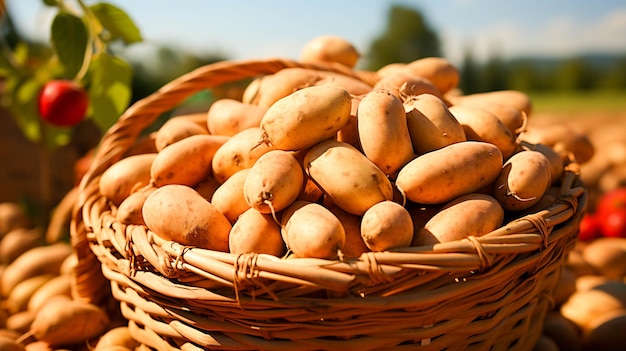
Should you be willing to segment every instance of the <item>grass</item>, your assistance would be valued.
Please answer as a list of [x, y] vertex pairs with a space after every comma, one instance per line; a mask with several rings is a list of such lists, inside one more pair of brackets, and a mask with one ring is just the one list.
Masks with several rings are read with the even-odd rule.
[[564, 91], [532, 92], [528, 93], [532, 100], [534, 109], [537, 113], [568, 113], [579, 114], [597, 113], [618, 114], [622, 115], [626, 114], [626, 91], [597, 91]]

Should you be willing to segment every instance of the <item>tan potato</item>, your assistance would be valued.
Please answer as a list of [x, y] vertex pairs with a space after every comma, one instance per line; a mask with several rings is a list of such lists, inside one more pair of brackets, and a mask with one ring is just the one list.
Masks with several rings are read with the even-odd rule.
[[30, 332], [34, 335], [37, 340], [46, 342], [54, 346], [75, 344], [86, 341], [103, 333], [109, 324], [110, 320], [106, 312], [95, 305], [84, 302], [80, 300], [71, 300], [61, 303], [47, 303], [38, 310], [30, 328]]
[[180, 244], [224, 252], [228, 250], [228, 236], [231, 229], [231, 225], [227, 218], [208, 201], [191, 188], [187, 186], [174, 184], [161, 187], [150, 194], [144, 203], [142, 214], [147, 227], [157, 235], [166, 240], [174, 241]]
[[206, 126], [202, 126], [193, 121], [188, 118], [182, 117], [173, 117], [167, 121], [157, 130], [155, 138], [155, 146], [158, 152], [166, 147], [189, 136], [201, 134], [208, 134], [208, 130]]
[[249, 168], [240, 170], [224, 181], [215, 191], [210, 201], [232, 224], [236, 222], [237, 218], [250, 207], [247, 203], [244, 194], [244, 182], [250, 170]]
[[282, 235], [290, 251], [298, 257], [321, 258], [325, 258], [329, 259], [337, 257], [345, 242], [345, 231], [341, 223], [334, 214], [324, 207], [316, 203], [312, 203], [304, 201], [296, 201], [285, 210], [282, 215]]
[[236, 254], [254, 253], [263, 254], [267, 254], [280, 257], [286, 252], [286, 247], [281, 234], [281, 228], [274, 218], [271, 214], [264, 214], [252, 208], [249, 208], [241, 214], [233, 225], [229, 237], [229, 252]]
[[124, 347], [130, 350], [135, 350], [139, 346], [139, 342], [133, 338], [127, 326], [120, 326], [111, 329], [105, 332], [98, 340], [93, 351], [104, 351], [111, 347], [116, 346]]
[[282, 150], [297, 150], [307, 148], [319, 142], [336, 136], [336, 134], [349, 120], [352, 102], [350, 95], [346, 89], [332, 86], [314, 86], [301, 89], [278, 101], [269, 107], [261, 122], [261, 127], [264, 136], [259, 141]]
[[36, 311], [26, 310], [12, 314], [7, 318], [6, 323], [6, 328], [13, 331], [23, 334], [28, 332], [33, 321], [35, 319]]
[[25, 209], [19, 204], [15, 202], [5, 202], [0, 202], [0, 239], [6, 234], [14, 229], [21, 228], [25, 228], [30, 227], [31, 223], [27, 213]]
[[525, 142], [520, 143], [523, 149], [526, 149], [540, 152], [541, 153], [548, 158], [551, 166], [551, 178], [553, 183], [560, 179], [564, 172], [564, 161], [559, 154], [550, 147], [546, 145], [540, 144], [533, 144]]
[[367, 247], [372, 251], [384, 251], [396, 248], [410, 246], [413, 239], [413, 224], [411, 216], [407, 210], [401, 205], [392, 201], [382, 201], [369, 208], [363, 215], [361, 222], [361, 236]]
[[441, 94], [444, 94], [457, 86], [460, 79], [460, 70], [450, 62], [444, 58], [438, 57], [426, 57], [418, 59], [407, 64], [405, 68], [407, 71], [417, 76], [423, 77], [433, 83], [437, 88]]
[[0, 350], [7, 351], [25, 351], [25, 349], [23, 345], [19, 343], [7, 336], [0, 336]]
[[559, 310], [564, 317], [570, 320], [574, 323], [584, 332], [590, 330], [591, 322], [597, 317], [605, 313], [622, 309], [626, 309], [626, 283], [619, 281], [612, 281], [604, 284], [598, 285], [593, 288], [583, 291], [578, 291], [571, 295], [569, 299], [561, 305]]
[[393, 191], [391, 183], [382, 170], [355, 148], [349, 144], [332, 140], [328, 140], [314, 146], [306, 153], [303, 164], [308, 176], [313, 179], [316, 183], [332, 200], [339, 207], [352, 214], [361, 215], [370, 207], [376, 203], [386, 200], [393, 200]]
[[372, 86], [366, 82], [357, 78], [350, 76], [333, 72], [324, 72], [324, 77], [313, 84], [313, 86], [330, 86], [339, 87], [347, 90], [350, 94], [354, 96], [358, 96], [363, 95], [369, 92], [372, 88]]
[[358, 149], [360, 149], [360, 145], [358, 129], [358, 124], [357, 117], [358, 107], [362, 98], [363, 97], [353, 97], [352, 100], [350, 117], [346, 124], [338, 131], [336, 136], [336, 140], [345, 142], [353, 146]]
[[440, 149], [421, 155], [410, 162], [399, 171], [396, 180], [396, 187], [409, 200], [422, 204], [439, 204], [447, 202], [459, 196], [475, 192], [493, 182], [499, 174], [502, 166], [502, 154], [496, 146], [490, 143], [474, 141], [467, 141], [452, 144]]
[[154, 161], [157, 157], [157, 153], [149, 153], [129, 156], [118, 161], [112, 165], [102, 173], [99, 183], [100, 193], [117, 206], [136, 189], [150, 184], [150, 170]]
[[494, 184], [494, 196], [502, 205], [506, 210], [515, 211], [519, 211], [527, 209], [539, 202], [550, 186], [552, 182], [551, 177], [551, 166], [550, 162], [545, 155], [537, 151], [527, 150], [523, 150], [510, 157], [504, 164]]
[[333, 35], [322, 35], [314, 38], [307, 42], [302, 48], [299, 55], [299, 60], [304, 63], [339, 63], [351, 68], [355, 67], [360, 57], [359, 53], [352, 43], [342, 37]]
[[60, 268], [65, 259], [72, 254], [73, 250], [69, 244], [64, 242], [58, 242], [58, 243], [36, 247], [25, 252], [7, 266], [1, 277], [1, 286], [2, 296], [7, 297], [13, 289], [19, 282], [38, 275], [45, 274], [59, 274]]
[[387, 175], [391, 174], [415, 157], [407, 123], [407, 119], [403, 104], [399, 97], [388, 91], [390, 90], [373, 90], [362, 99], [358, 107], [357, 120], [360, 144], [364, 155], [369, 159]]
[[295, 201], [300, 194], [304, 184], [304, 172], [299, 162], [290, 152], [279, 150], [272, 150], [260, 157], [250, 169], [244, 182], [243, 191], [246, 203], [251, 207], [262, 213], [274, 213], [282, 210]]
[[626, 276], [626, 238], [606, 237], [602, 237], [592, 241], [583, 249], [582, 253], [583, 259], [593, 267], [597, 272], [606, 277], [612, 279], [619, 279]]
[[262, 139], [262, 130], [258, 127], [244, 130], [231, 137], [216, 151], [212, 161], [213, 176], [219, 183], [223, 183], [227, 179], [241, 169], [250, 168], [260, 156], [269, 151], [275, 147], [258, 142]]
[[118, 221], [124, 224], [146, 225], [143, 219], [142, 211], [143, 205], [146, 199], [153, 191], [157, 189], [155, 186], [149, 185], [132, 193], [125, 199], [120, 204], [115, 215]]
[[511, 106], [507, 105], [503, 103], [493, 103], [489, 104], [478, 104], [474, 106], [485, 109], [490, 112], [500, 119], [505, 126], [510, 130], [513, 135], [517, 137], [525, 130], [527, 122], [527, 116], [525, 112], [516, 109]]
[[422, 95], [411, 97], [404, 101], [405, 112], [407, 116], [407, 123], [412, 144], [415, 152], [419, 154], [424, 154], [431, 151], [436, 150], [451, 144], [467, 140], [463, 127], [449, 110], [444, 101], [432, 94], [422, 94]]
[[449, 110], [463, 127], [465, 135], [468, 140], [482, 141], [491, 143], [497, 146], [500, 150], [505, 161], [516, 152], [517, 148], [516, 138], [506, 125], [496, 116], [483, 108], [470, 106], [455, 105], [450, 107]]
[[153, 131], [144, 135], [139, 136], [135, 142], [131, 145], [129, 149], [123, 156], [126, 157], [137, 155], [154, 153], [158, 152], [155, 141], [156, 141], [156, 137], [157, 131]]
[[493, 197], [483, 194], [472, 193], [472, 194], [463, 195], [449, 202], [442, 207], [440, 211], [431, 217], [422, 228], [416, 233], [417, 237], [414, 241], [415, 246], [419, 246], [432, 245], [441, 242], [446, 242], [465, 239], [469, 236], [479, 237], [492, 231], [500, 227], [503, 221], [504, 215], [504, 211], [502, 207]]
[[251, 104], [244, 103], [235, 99], [225, 98], [215, 101], [210, 107], [207, 114], [207, 125], [209, 133], [215, 135], [223, 135], [232, 136], [243, 130], [254, 127], [259, 127], [261, 119], [267, 110], [267, 108]]
[[5, 234], [0, 240], [0, 264], [9, 264], [23, 253], [42, 244], [44, 239], [44, 233], [42, 229], [38, 227], [36, 228], [30, 228], [20, 227], [12, 230]]
[[365, 243], [361, 235], [361, 216], [352, 214], [343, 210], [337, 206], [326, 206], [339, 220], [343, 226], [346, 238], [342, 250], [342, 256], [349, 258], [357, 258], [362, 254], [370, 251], [370, 250]]
[[525, 132], [521, 134], [520, 138], [524, 141], [534, 144], [542, 144], [553, 148], [566, 162], [573, 158], [578, 163], [582, 165], [588, 162], [592, 159], [596, 152], [595, 148], [588, 135], [587, 135], [570, 125], [560, 124], [549, 124], [547, 125], [530, 125]]
[[405, 100], [413, 96], [424, 94], [431, 94], [443, 100], [443, 96], [433, 83], [422, 77], [413, 75], [407, 72], [399, 71], [384, 76], [374, 85], [373, 90], [384, 89], [392, 91], [404, 100]]
[[69, 274], [60, 274], [62, 275], [55, 276], [49, 279], [34, 292], [28, 301], [27, 309], [37, 311], [48, 301], [54, 297], [61, 296], [65, 296], [71, 299], [72, 279]]
[[244, 103], [253, 104], [261, 107], [268, 108], [277, 101], [303, 88], [312, 86], [316, 82], [320, 80], [324, 77], [324, 72], [312, 69], [297, 67], [282, 69], [275, 73], [258, 78], [246, 87], [243, 94], [242, 101]]
[[204, 180], [199, 183], [193, 187], [204, 199], [210, 200], [221, 183], [216, 180], [212, 173]]
[[394, 75], [400, 73], [406, 73], [406, 69], [407, 63], [395, 62], [394, 63], [390, 63], [385, 65], [377, 70], [376, 72], [381, 78], [382, 79], [390, 75]]
[[16, 284], [14, 288], [11, 291], [7, 298], [6, 303], [9, 310], [12, 314], [23, 311], [27, 309], [30, 299], [37, 290], [54, 277], [55, 275], [49, 273], [45, 273], [30, 277], [25, 279]]
[[440, 211], [443, 205], [417, 205], [413, 203], [408, 203], [407, 207], [413, 223], [413, 239], [410, 246], [420, 246], [418, 233], [432, 217]]
[[230, 137], [224, 136], [210, 135], [194, 135], [183, 139], [171, 145], [159, 152], [152, 163], [150, 170], [151, 183], [159, 187], [170, 184], [186, 185], [191, 187], [195, 186], [208, 177], [211, 173], [212, 159], [216, 152]]
[[492, 91], [462, 95], [453, 95], [448, 97], [454, 105], [491, 106], [495, 104], [503, 104], [512, 108], [521, 113], [525, 114], [527, 118], [531, 116], [532, 108], [532, 102], [529, 96], [521, 91], [513, 90], [497, 90]]

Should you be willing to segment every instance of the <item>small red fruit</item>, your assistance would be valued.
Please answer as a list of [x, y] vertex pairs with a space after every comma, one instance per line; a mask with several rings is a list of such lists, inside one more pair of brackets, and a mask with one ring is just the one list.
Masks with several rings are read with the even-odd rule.
[[88, 96], [84, 89], [74, 82], [69, 80], [52, 80], [45, 84], [39, 96], [38, 103], [39, 111], [41, 118], [45, 121], [57, 126], [64, 127], [70, 127], [75, 125], [82, 121], [85, 117], [88, 106]]
[[600, 222], [595, 214], [588, 213], [583, 216], [579, 225], [579, 240], [584, 241], [590, 241], [595, 239], [601, 236], [600, 226]]
[[602, 216], [611, 212], [617, 209], [622, 210], [626, 210], [626, 188], [615, 188], [603, 194], [599, 199], [596, 208], [596, 213]]
[[619, 237], [626, 238], [626, 209], [616, 209], [604, 214], [600, 219], [599, 217], [601, 234], [606, 237]]

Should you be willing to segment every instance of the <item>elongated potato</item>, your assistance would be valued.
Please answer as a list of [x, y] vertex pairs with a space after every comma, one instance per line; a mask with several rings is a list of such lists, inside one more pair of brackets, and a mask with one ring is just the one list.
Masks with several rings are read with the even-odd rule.
[[413, 239], [413, 224], [411, 216], [407, 210], [401, 205], [392, 201], [384, 201], [376, 204], [371, 207], [364, 213], [361, 223], [361, 236], [369, 249], [373, 251], [384, 251], [395, 248], [410, 246]]
[[148, 185], [150, 182], [150, 169], [158, 153], [149, 153], [129, 156], [118, 161], [103, 172], [99, 182], [100, 193], [108, 199], [117, 207], [134, 189]]
[[458, 86], [460, 78], [460, 70], [450, 62], [444, 58], [438, 57], [424, 57], [408, 63], [405, 68], [408, 72], [426, 79], [433, 83], [442, 95]]
[[418, 246], [431, 245], [441, 242], [445, 242], [464, 239], [469, 236], [479, 237], [492, 231], [500, 227], [504, 217], [504, 210], [497, 200], [491, 196], [484, 194], [471, 193], [459, 197], [445, 204], [437, 213], [433, 215], [417, 233], [413, 245]]
[[431, 94], [422, 94], [418, 96], [411, 97], [404, 101], [404, 105], [407, 118], [407, 124], [414, 151], [419, 154], [423, 154], [446, 146], [455, 143], [467, 140], [462, 126], [449, 110], [444, 101], [436, 96]]
[[158, 153], [153, 162], [150, 169], [151, 182], [158, 187], [170, 184], [177, 184], [191, 186], [195, 186], [210, 175], [211, 171], [212, 159], [218, 149], [230, 138], [226, 136], [207, 135], [194, 135], [190, 136], [170, 145]]
[[393, 189], [390, 181], [379, 168], [359, 151], [349, 144], [332, 140], [328, 140], [314, 146], [306, 153], [303, 164], [308, 175], [337, 206], [350, 213], [361, 215], [369, 208], [376, 203], [393, 198]]
[[35, 292], [47, 282], [52, 279], [55, 275], [48, 273], [44, 273], [26, 279], [19, 282], [9, 294], [6, 301], [6, 305], [12, 314], [27, 310], [29, 301]]
[[208, 129], [189, 119], [184, 117], [173, 117], [167, 121], [157, 130], [155, 138], [155, 146], [157, 151], [161, 151], [167, 146], [192, 135], [203, 134], [208, 134]]
[[319, 142], [336, 136], [336, 133], [349, 121], [352, 102], [350, 95], [346, 89], [333, 86], [313, 86], [301, 89], [279, 100], [270, 107], [261, 120], [261, 128], [263, 132], [263, 138], [259, 141], [282, 150], [297, 150], [307, 148]]
[[36, 290], [28, 301], [27, 309], [37, 311], [48, 301], [53, 298], [59, 296], [65, 296], [71, 299], [72, 279], [70, 274], [62, 274], [53, 277], [47, 281]]
[[139, 342], [135, 340], [129, 330], [128, 326], [121, 326], [110, 329], [99, 338], [93, 351], [110, 351], [112, 347], [123, 347], [129, 350], [135, 350], [139, 346]]
[[241, 214], [233, 225], [229, 237], [229, 251], [235, 254], [254, 253], [263, 254], [267, 254], [280, 257], [286, 252], [286, 247], [281, 234], [281, 228], [274, 218], [271, 214], [264, 214], [254, 209], [250, 208]]
[[254, 127], [259, 127], [261, 119], [267, 110], [267, 108], [251, 104], [244, 103], [235, 99], [225, 98], [215, 101], [210, 107], [207, 114], [207, 125], [209, 133], [215, 135], [223, 135], [232, 136], [243, 130]]
[[564, 161], [559, 153], [554, 150], [553, 148], [543, 144], [533, 144], [522, 141], [520, 144], [522, 148], [539, 152], [543, 154], [550, 161], [551, 169], [551, 178], [553, 183], [561, 178], [564, 171]]
[[243, 184], [243, 192], [246, 203], [251, 207], [262, 213], [271, 213], [281, 211], [295, 201], [300, 194], [304, 184], [304, 172], [299, 162], [290, 152], [279, 150], [272, 150], [261, 156], [250, 169]]
[[468, 106], [473, 106], [482, 108], [492, 113], [501, 120], [504, 125], [509, 129], [514, 136], [518, 136], [525, 130], [527, 122], [527, 117], [525, 112], [517, 109], [504, 103], [497, 103], [484, 104], [478, 103], [476, 105], [469, 103]]
[[504, 159], [508, 159], [517, 149], [517, 145], [515, 137], [508, 127], [495, 115], [483, 108], [471, 106], [454, 105], [449, 108], [450, 111], [463, 127], [467, 139], [469, 140], [489, 142], [497, 146], [500, 150]]
[[485, 92], [462, 95], [455, 95], [447, 96], [451, 103], [456, 105], [490, 106], [493, 104], [503, 104], [511, 107], [518, 111], [523, 112], [528, 117], [530, 117], [532, 109], [532, 103], [530, 97], [526, 94], [520, 91], [514, 90], [497, 90]]
[[506, 209], [512, 211], [518, 211], [526, 209], [536, 204], [543, 196], [551, 184], [551, 166], [550, 162], [545, 155], [537, 151], [527, 150], [523, 150], [510, 157], [504, 164], [500, 173], [495, 181], [494, 190], [494, 196], [502, 205]]
[[164, 239], [174, 241], [181, 244], [224, 252], [228, 250], [228, 237], [231, 225], [227, 218], [208, 201], [191, 188], [183, 185], [172, 184], [163, 186], [151, 193], [145, 201], [142, 211], [143, 217], [147, 227], [153, 232]]
[[317, 70], [298, 67], [284, 68], [275, 73], [258, 78], [246, 87], [243, 94], [242, 102], [252, 104], [266, 108], [268, 108], [277, 101], [287, 96], [300, 89], [311, 86], [316, 82], [323, 78], [323, 73]]
[[289, 249], [298, 257], [321, 258], [333, 258], [337, 257], [345, 242], [345, 231], [341, 223], [333, 213], [329, 210], [321, 205], [304, 201], [296, 201], [284, 211], [281, 219], [282, 225], [283, 237]]
[[381, 89], [391, 90], [403, 99], [422, 94], [430, 94], [438, 97], [443, 100], [443, 96], [433, 83], [425, 78], [411, 74], [411, 73], [403, 71], [398, 71], [382, 77], [374, 86], [372, 90]]
[[499, 174], [503, 163], [502, 154], [496, 146], [490, 143], [474, 141], [466, 141], [453, 144], [417, 157], [406, 165], [399, 171], [396, 181], [396, 186], [404, 195], [409, 200], [422, 204], [439, 204], [447, 202], [459, 196], [474, 192], [493, 182]]
[[238, 217], [250, 207], [247, 203], [244, 194], [244, 182], [250, 170], [249, 168], [238, 171], [226, 180], [216, 189], [211, 198], [210, 201], [231, 223], [235, 223]]
[[333, 35], [322, 35], [314, 38], [307, 42], [302, 48], [300, 52], [299, 58], [301, 62], [316, 63], [339, 63], [351, 68], [355, 66], [361, 56], [352, 43], [342, 37]]
[[358, 106], [357, 122], [360, 144], [365, 155], [369, 159], [387, 175], [395, 172], [414, 157], [414, 152], [407, 124], [407, 119], [402, 100], [388, 90], [378, 89], [367, 93]]
[[241, 131], [228, 139], [215, 153], [212, 160], [213, 177], [220, 183], [222, 183], [231, 176], [241, 169], [250, 168], [260, 156], [269, 151], [274, 149], [274, 147], [259, 142], [262, 138], [262, 131], [259, 126]]
[[38, 227], [34, 228], [29, 228], [23, 227], [21, 228], [16, 228], [8, 232], [5, 236], [0, 239], [0, 264], [9, 264], [23, 253], [42, 244], [44, 239], [44, 233], [42, 229]]
[[14, 229], [19, 228], [26, 228], [31, 226], [31, 222], [25, 208], [19, 204], [15, 202], [4, 202], [0, 202], [0, 239], [7, 233]]
[[149, 185], [136, 191], [129, 195], [119, 206], [115, 215], [118, 221], [124, 224], [128, 224], [145, 225], [142, 214], [143, 205], [146, 199], [153, 191], [157, 189], [155, 186]]

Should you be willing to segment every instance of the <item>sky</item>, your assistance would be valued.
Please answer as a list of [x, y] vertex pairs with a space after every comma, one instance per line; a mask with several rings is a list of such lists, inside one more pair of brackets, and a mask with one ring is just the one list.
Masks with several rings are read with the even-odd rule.
[[[137, 24], [146, 43], [133, 45], [139, 47], [153, 43], [170, 46], [197, 53], [219, 53], [231, 59], [252, 59], [274, 57], [297, 59], [300, 50], [307, 41], [319, 35], [330, 34], [341, 36], [351, 42], [361, 54], [365, 54], [371, 42], [385, 30], [389, 7], [395, 4], [407, 6], [419, 10], [439, 36], [444, 57], [459, 64], [464, 54], [469, 48], [476, 59], [483, 60], [496, 55], [506, 58], [525, 56], [569, 56], [587, 52], [626, 53], [626, 0], [528, 0], [524, 1], [498, 0], [320, 0], [313, 1], [275, 0], [125, 0], [106, 0], [125, 10]], [[41, 0], [4, 0], [21, 33], [35, 39], [47, 40], [52, 14], [44, 8]]]

